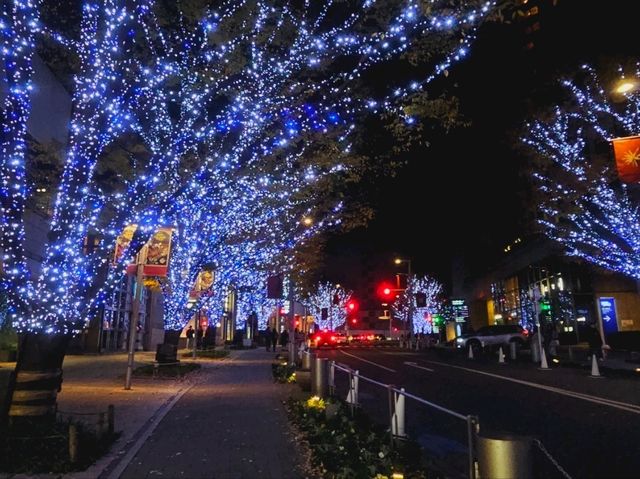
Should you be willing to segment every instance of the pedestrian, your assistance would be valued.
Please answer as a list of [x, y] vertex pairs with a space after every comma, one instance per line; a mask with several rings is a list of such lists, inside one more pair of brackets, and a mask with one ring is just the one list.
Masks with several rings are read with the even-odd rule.
[[280, 338], [280, 343], [283, 349], [286, 349], [289, 339], [289, 335], [286, 329], [281, 333]]
[[193, 326], [191, 325], [190, 324], [186, 332], [187, 342], [187, 349], [191, 349], [193, 347], [194, 331]]
[[273, 351], [276, 352], [277, 348], [278, 338], [279, 340], [279, 335], [275, 327], [273, 327], [271, 333], [271, 340], [273, 348]]
[[266, 351], [269, 352], [271, 348], [271, 344], [272, 340], [271, 330], [267, 327], [266, 331], [265, 332], [265, 339]]

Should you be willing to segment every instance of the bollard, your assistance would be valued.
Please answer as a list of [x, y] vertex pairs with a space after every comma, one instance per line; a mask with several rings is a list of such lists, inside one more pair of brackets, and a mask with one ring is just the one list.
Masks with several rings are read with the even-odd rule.
[[541, 362], [540, 361], [540, 348], [538, 342], [539, 341], [534, 341], [533, 337], [531, 343], [531, 354], [532, 362], [537, 363]]
[[503, 434], [495, 434], [491, 435], [477, 435], [477, 455], [480, 478], [509, 479], [513, 478], [528, 479], [533, 477], [532, 440], [528, 437]]
[[328, 383], [327, 379], [328, 365], [328, 359], [315, 357], [312, 362], [311, 372], [312, 390], [312, 395], [322, 398], [327, 397], [327, 389]]
[[350, 388], [347, 397], [345, 401], [353, 407], [358, 405], [358, 400], [359, 378], [359, 372], [357, 369], [352, 375], [350, 372]]
[[513, 341], [509, 343], [510, 349], [510, 359], [512, 360], [516, 360], [517, 358], [517, 347], [518, 345], [516, 341]]
[[498, 358], [498, 362], [501, 364], [506, 364], [505, 362], [505, 358], [504, 353], [502, 347], [500, 347], [499, 350]]
[[311, 368], [311, 353], [304, 351], [306, 352], [302, 352], [301, 357], [302, 355], [302, 360], [301, 369], [304, 370], [310, 370]]
[[114, 405], [110, 404], [109, 406], [108, 404], [107, 417], [108, 429], [108, 433], [110, 436], [114, 434], [115, 430], [115, 414]]
[[329, 364], [328, 379], [329, 393], [332, 397], [335, 393], [335, 361], [330, 361]]
[[78, 454], [78, 439], [77, 428], [75, 424], [69, 424], [69, 457], [71, 463], [77, 462]]
[[404, 388], [400, 388], [401, 393], [394, 392], [394, 411], [392, 417], [391, 429], [393, 437], [406, 437], [405, 426], [405, 398], [404, 393]]

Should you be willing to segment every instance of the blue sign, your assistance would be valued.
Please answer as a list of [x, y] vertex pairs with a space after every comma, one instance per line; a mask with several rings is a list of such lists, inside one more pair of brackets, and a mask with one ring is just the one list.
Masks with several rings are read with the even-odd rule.
[[615, 304], [615, 299], [611, 297], [602, 297], [598, 299], [604, 334], [610, 334], [618, 332], [618, 328]]

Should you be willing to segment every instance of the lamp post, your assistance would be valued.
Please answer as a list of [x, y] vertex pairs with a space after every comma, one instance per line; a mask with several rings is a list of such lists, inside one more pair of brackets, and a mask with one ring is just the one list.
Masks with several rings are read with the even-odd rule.
[[405, 293], [407, 297], [408, 304], [407, 309], [407, 326], [409, 330], [409, 335], [413, 337], [413, 300], [410, 288], [412, 271], [411, 270], [411, 260], [402, 258], [395, 258], [394, 262], [397, 266], [405, 262], [407, 265], [407, 278], [406, 282]]

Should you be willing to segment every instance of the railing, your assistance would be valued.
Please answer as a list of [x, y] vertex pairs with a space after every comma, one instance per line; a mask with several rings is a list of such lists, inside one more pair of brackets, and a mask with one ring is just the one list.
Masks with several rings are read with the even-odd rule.
[[396, 440], [407, 437], [405, 423], [405, 399], [409, 399], [466, 423], [467, 455], [467, 474], [470, 479], [476, 479], [476, 463], [475, 456], [476, 437], [479, 430], [479, 419], [475, 416], [462, 414], [435, 403], [409, 393], [403, 388], [398, 388], [393, 385], [380, 382], [360, 374], [358, 370], [354, 370], [346, 366], [337, 364], [334, 360], [328, 362], [328, 384], [330, 395], [336, 395], [335, 372], [339, 371], [347, 374], [348, 391], [346, 401], [350, 406], [352, 413], [359, 404], [359, 398], [360, 380], [386, 390], [388, 395], [388, 417], [389, 421], [391, 448]]

